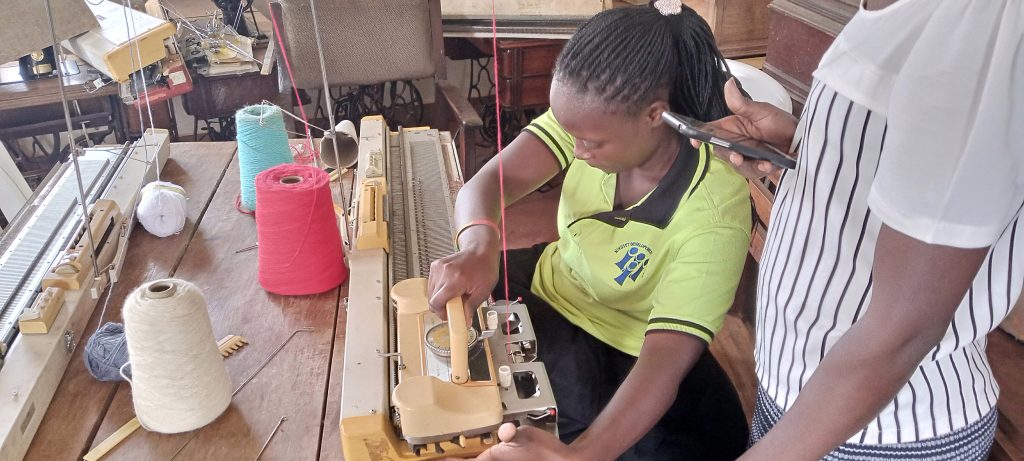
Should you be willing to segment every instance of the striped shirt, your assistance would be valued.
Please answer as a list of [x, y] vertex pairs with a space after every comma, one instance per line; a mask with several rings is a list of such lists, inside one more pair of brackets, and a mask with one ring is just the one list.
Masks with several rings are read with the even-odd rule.
[[[939, 344], [931, 350], [893, 401], [848, 443], [871, 444], [905, 443], [942, 436], [979, 421], [994, 408], [999, 392], [985, 353], [986, 337], [1012, 309], [1024, 285], [1024, 227], [1018, 220], [1024, 202], [1021, 133], [1011, 127], [1021, 122], [1024, 91], [1013, 86], [1012, 74], [1020, 74], [1021, 34], [1022, 3], [991, 1], [961, 2], [904, 0], [883, 11], [857, 14], [823, 58], [796, 133], [798, 167], [783, 174], [776, 196], [760, 268], [757, 297], [756, 374], [765, 393], [785, 412], [831, 348], [864, 313], [872, 296], [872, 270], [876, 241], [882, 223], [925, 242], [968, 248], [989, 247], [988, 254]], [[928, 94], [922, 88], [962, 70], [965, 81]], [[912, 69], [916, 53], [927, 52], [931, 45], [930, 69]], [[1005, 34], [1018, 37], [1008, 56], [1000, 54], [999, 39]], [[1005, 31], [1006, 8], [1015, 9], [1013, 31]], [[962, 44], [970, 41], [991, 53], [972, 53]], [[985, 26], [963, 29], [963, 22], [991, 21]], [[906, 33], [886, 35], [886, 25]], [[942, 113], [942, 105], [965, 108]]]

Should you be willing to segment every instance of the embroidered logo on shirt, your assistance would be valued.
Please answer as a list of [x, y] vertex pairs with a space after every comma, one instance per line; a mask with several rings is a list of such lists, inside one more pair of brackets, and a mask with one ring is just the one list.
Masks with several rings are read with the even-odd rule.
[[623, 256], [615, 264], [621, 272], [621, 273], [613, 279], [621, 286], [628, 279], [636, 281], [646, 266], [650, 261], [650, 257], [652, 250], [647, 246], [637, 242], [630, 242], [622, 245], [615, 249], [615, 254], [625, 250]]

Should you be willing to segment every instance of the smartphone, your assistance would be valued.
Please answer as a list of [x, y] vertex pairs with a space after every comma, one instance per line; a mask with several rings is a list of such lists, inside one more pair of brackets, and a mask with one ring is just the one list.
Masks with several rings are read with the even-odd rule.
[[796, 167], [796, 161], [778, 149], [766, 143], [752, 139], [746, 136], [706, 124], [695, 119], [665, 110], [662, 114], [662, 119], [675, 130], [687, 137], [732, 150], [748, 158], [768, 161], [781, 168], [792, 169]]

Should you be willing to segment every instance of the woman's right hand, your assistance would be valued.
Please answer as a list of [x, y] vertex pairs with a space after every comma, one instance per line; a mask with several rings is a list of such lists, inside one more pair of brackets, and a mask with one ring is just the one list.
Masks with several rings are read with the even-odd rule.
[[462, 233], [461, 241], [466, 243], [459, 252], [432, 262], [428, 279], [428, 302], [430, 310], [441, 318], [447, 320], [446, 304], [451, 298], [462, 297], [468, 323], [471, 322], [473, 313], [490, 295], [498, 280], [498, 257], [500, 253], [500, 240], [492, 230], [486, 226], [473, 226]]
[[[770, 144], [783, 152], [789, 152], [797, 125], [797, 120], [793, 115], [767, 103], [754, 101], [744, 96], [737, 87], [734, 79], [730, 79], [726, 84], [724, 90], [726, 102], [733, 115], [708, 123], [709, 125], [744, 135]], [[733, 165], [741, 174], [752, 179], [761, 178], [774, 172], [779, 168], [767, 161], [747, 158], [731, 150], [715, 147], [714, 151], [717, 156]], [[698, 148], [702, 142], [692, 139], [693, 146]]]

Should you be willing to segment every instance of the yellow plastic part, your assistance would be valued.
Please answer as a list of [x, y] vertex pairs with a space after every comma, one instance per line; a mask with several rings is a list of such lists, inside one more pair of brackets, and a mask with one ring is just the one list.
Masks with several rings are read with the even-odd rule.
[[450, 340], [450, 350], [451, 382], [458, 384], [462, 384], [467, 382], [469, 378], [468, 349], [468, 329], [462, 299], [457, 297], [447, 301], [446, 307]]
[[[76, 290], [81, 289], [93, 269], [93, 255], [84, 233], [78, 239], [74, 247], [66, 251], [64, 256], [56, 263], [44, 277], [41, 283], [42, 288], [58, 287], [67, 290]], [[101, 199], [95, 202], [90, 211], [90, 221], [89, 228], [95, 248], [97, 257], [96, 263], [102, 271], [113, 262], [117, 249], [117, 227], [121, 224], [122, 216], [118, 205], [112, 200]]]
[[19, 329], [22, 334], [47, 334], [57, 316], [63, 306], [64, 300], [64, 292], [63, 288], [51, 287], [45, 289], [37, 298], [31, 307], [24, 312], [19, 318]]
[[442, 381], [432, 376], [414, 376], [407, 379], [396, 386], [392, 394], [392, 403], [398, 410], [400, 416], [403, 434], [407, 437], [428, 438], [444, 435], [456, 435], [483, 429], [497, 430], [502, 421], [503, 414], [499, 390], [497, 386], [464, 386], [450, 382]]
[[356, 249], [361, 250], [380, 248], [389, 253], [388, 225], [384, 218], [383, 210], [385, 189], [377, 181], [365, 181], [362, 186], [362, 195], [359, 203], [357, 236], [356, 237]]
[[442, 442], [426, 445], [417, 453], [403, 440], [399, 440], [384, 414], [369, 415], [346, 418], [340, 421], [343, 452], [345, 461], [368, 461], [431, 460], [449, 457], [460, 458], [474, 457], [494, 445], [497, 439], [493, 432], [474, 437], [457, 437], [449, 442]]

